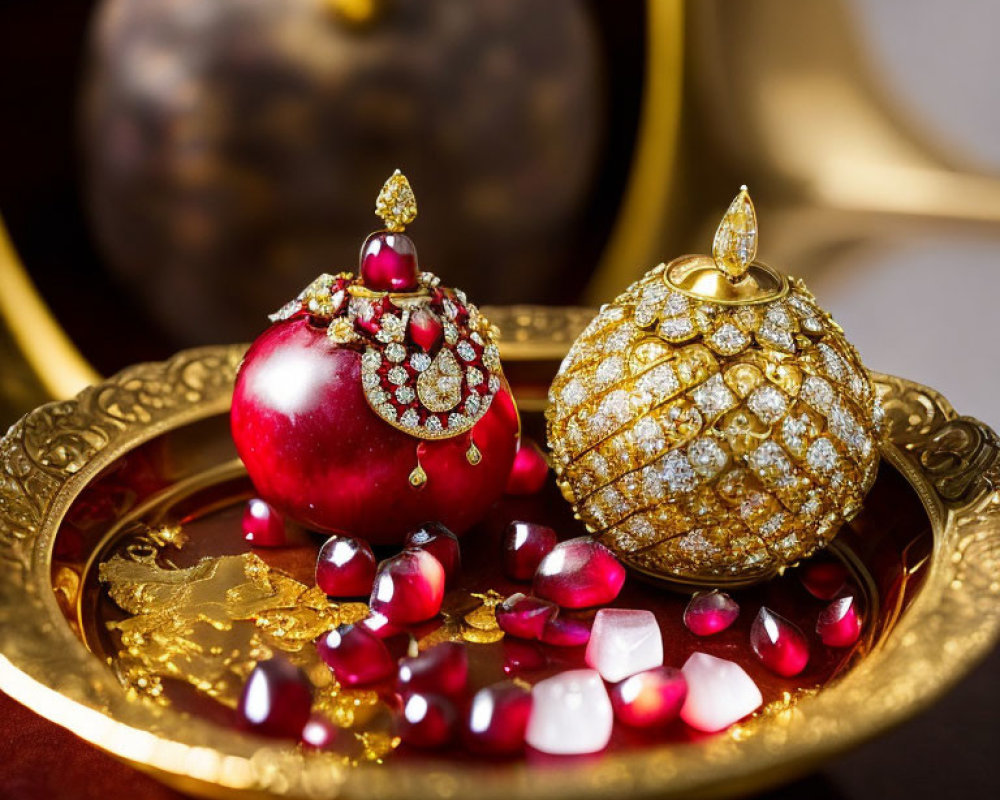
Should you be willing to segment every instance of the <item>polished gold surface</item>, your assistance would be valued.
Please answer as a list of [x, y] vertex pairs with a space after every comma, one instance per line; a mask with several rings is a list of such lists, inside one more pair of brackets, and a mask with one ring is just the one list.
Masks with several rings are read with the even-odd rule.
[[474, 796], [485, 798], [597, 798], [635, 796], [717, 795], [745, 792], [798, 774], [825, 758], [885, 730], [934, 701], [994, 645], [1000, 624], [1000, 444], [991, 430], [957, 413], [936, 392], [899, 379], [875, 375], [874, 384], [884, 404], [890, 440], [883, 452], [919, 494], [933, 528], [935, 549], [920, 592], [883, 644], [834, 685], [786, 710], [776, 709], [754, 724], [683, 746], [656, 747], [564, 766], [533, 767], [520, 762], [483, 767], [441, 762], [348, 768], [338, 761], [280, 745], [268, 744], [129, 696], [107, 666], [89, 652], [64, 618], [53, 587], [52, 549], [63, 515], [75, 497], [117, 458], [156, 436], [226, 412], [232, 381], [243, 347], [188, 350], [165, 363], [135, 366], [68, 401], [41, 407], [17, 423], [0, 444], [0, 687], [17, 700], [100, 747], [190, 791], [219, 796], [239, 790], [294, 797], [438, 798]]
[[27, 378], [38, 385], [42, 399], [66, 399], [98, 379], [98, 375], [67, 336], [38, 293], [19, 258], [0, 217], [0, 337], [9, 336], [12, 342], [10, 360], [4, 363], [5, 372], [14, 373], [19, 364]]

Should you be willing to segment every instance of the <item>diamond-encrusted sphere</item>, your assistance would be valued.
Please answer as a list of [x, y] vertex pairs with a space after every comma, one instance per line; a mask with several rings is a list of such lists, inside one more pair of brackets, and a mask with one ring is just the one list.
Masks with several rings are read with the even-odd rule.
[[654, 269], [602, 310], [572, 346], [551, 387], [547, 415], [549, 440], [560, 486], [589, 530], [629, 565], [654, 576], [687, 583], [753, 582], [825, 546], [858, 510], [877, 473], [881, 409], [869, 376], [841, 329], [799, 280], [776, 277], [773, 288], [749, 300], [715, 301], [680, 287], [677, 280], [701, 264], [697, 257], [686, 257]]

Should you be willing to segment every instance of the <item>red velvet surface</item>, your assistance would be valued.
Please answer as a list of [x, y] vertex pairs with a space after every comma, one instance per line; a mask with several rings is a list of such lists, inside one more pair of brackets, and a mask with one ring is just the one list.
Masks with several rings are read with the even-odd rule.
[[172, 790], [84, 742], [72, 733], [38, 716], [0, 692], [0, 797], [4, 800], [109, 800], [113, 798], [128, 798], [132, 800], [183, 800], [186, 796]]

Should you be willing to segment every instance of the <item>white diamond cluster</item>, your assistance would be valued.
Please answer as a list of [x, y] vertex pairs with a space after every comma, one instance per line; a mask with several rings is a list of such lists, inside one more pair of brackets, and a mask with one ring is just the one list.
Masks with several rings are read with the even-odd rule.
[[549, 438], [561, 486], [582, 520], [626, 561], [654, 573], [694, 579], [769, 573], [824, 546], [858, 509], [877, 472], [881, 409], [868, 375], [853, 347], [801, 282], [792, 280], [788, 295], [761, 304], [721, 305], [697, 299], [671, 289], [661, 264], [601, 311], [569, 351], [551, 388], [547, 413]]

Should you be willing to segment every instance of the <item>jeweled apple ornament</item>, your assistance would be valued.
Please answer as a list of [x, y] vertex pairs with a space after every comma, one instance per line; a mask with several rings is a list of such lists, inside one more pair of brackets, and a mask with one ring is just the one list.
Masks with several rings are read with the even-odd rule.
[[878, 467], [882, 411], [870, 377], [852, 344], [801, 281], [788, 277], [757, 260], [757, 218], [744, 186], [717, 227], [712, 256], [687, 255], [656, 267], [603, 308], [571, 348], [552, 384], [547, 414], [549, 442], [560, 487], [596, 539], [611, 548], [624, 563], [647, 575], [687, 586], [743, 585], [763, 580], [830, 543], [842, 524], [858, 513]]
[[460, 290], [444, 288], [433, 274], [418, 271], [416, 247], [403, 230], [416, 216], [416, 202], [407, 179], [398, 170], [388, 179], [375, 204], [387, 228], [370, 235], [362, 247], [358, 274], [322, 275], [271, 318], [274, 324], [252, 344], [239, 371], [232, 401], [231, 428], [236, 447], [260, 496], [285, 515], [310, 528], [347, 534], [378, 544], [400, 543], [407, 531], [432, 518], [460, 535], [476, 522], [503, 491], [516, 451], [519, 423], [513, 397], [503, 376], [493, 327]]

